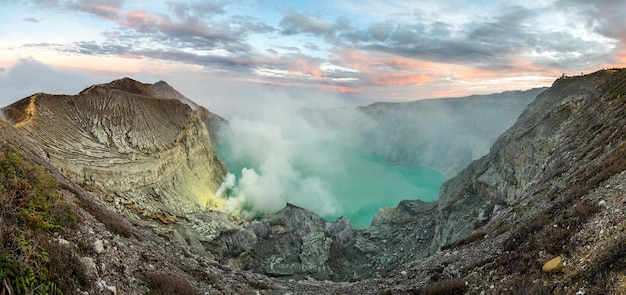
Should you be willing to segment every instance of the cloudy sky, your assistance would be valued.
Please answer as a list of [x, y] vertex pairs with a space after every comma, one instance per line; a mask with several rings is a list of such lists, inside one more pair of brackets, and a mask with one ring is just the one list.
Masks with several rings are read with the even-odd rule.
[[237, 111], [228, 101], [242, 102], [260, 95], [280, 95], [304, 101], [319, 100], [324, 96], [354, 102], [411, 100], [423, 98], [445, 97], [523, 89], [548, 85], [563, 73], [573, 75], [608, 67], [626, 66], [626, 3], [622, 0], [539, 0], [535, 1], [459, 0], [441, 1], [437, 0], [281, 1], [259, 0], [221, 1], [77, 0], [0, 0], [0, 87], [4, 90], [0, 96], [1, 106], [35, 92], [74, 93], [94, 83], [103, 83], [126, 75], [150, 83], [163, 79], [191, 98], [212, 109], [230, 114]]

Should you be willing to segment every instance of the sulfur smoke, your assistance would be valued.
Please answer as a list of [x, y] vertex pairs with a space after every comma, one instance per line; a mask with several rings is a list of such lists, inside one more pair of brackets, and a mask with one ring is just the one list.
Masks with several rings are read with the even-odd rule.
[[233, 212], [256, 215], [277, 211], [289, 203], [308, 209], [330, 220], [345, 214], [362, 227], [366, 225], [378, 208], [397, 205], [400, 200], [409, 199], [433, 200], [437, 198], [440, 184], [474, 160], [486, 154], [497, 137], [512, 124], [525, 107], [543, 89], [534, 89], [458, 99], [446, 99], [400, 103], [377, 103], [361, 108], [303, 108], [290, 105], [291, 99], [264, 100], [253, 105], [253, 116], [231, 118], [229, 127], [222, 130], [217, 150], [220, 158], [228, 160], [227, 166], [231, 172], [237, 175], [237, 180], [231, 179], [223, 185], [232, 189], [219, 189], [219, 195], [228, 190], [227, 208]]
[[235, 175], [231, 173], [227, 173], [225, 177], [223, 182], [216, 192], [215, 195], [216, 198], [220, 198], [226, 191], [232, 189], [235, 185], [236, 180], [236, 176]]
[[[235, 118], [231, 120], [227, 131], [220, 135], [223, 142], [220, 150], [224, 153], [229, 153], [228, 157], [241, 164], [232, 171], [240, 175], [236, 183], [233, 178], [226, 178], [230, 183], [224, 183], [223, 188], [235, 183], [227, 203], [227, 209], [238, 212], [244, 212], [255, 215], [277, 211], [289, 203], [309, 209], [323, 216], [333, 216], [342, 210], [327, 178], [342, 172], [341, 167], [337, 167], [341, 157], [340, 153], [331, 146], [337, 144], [340, 140], [337, 134], [331, 130], [325, 130], [304, 119], [296, 112], [292, 113], [276, 110], [270, 116], [254, 119]], [[218, 196], [225, 190], [218, 190]]]

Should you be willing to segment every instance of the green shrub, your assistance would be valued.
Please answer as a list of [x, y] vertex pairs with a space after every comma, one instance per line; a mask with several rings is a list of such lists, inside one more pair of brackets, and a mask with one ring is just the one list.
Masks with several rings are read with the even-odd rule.
[[42, 167], [31, 162], [9, 147], [2, 144], [0, 151], [0, 294], [61, 294], [74, 292], [77, 286], [85, 286], [87, 282], [84, 277], [84, 272], [74, 252], [52, 240], [51, 233], [63, 231], [65, 226], [77, 221], [77, 217], [72, 211], [72, 206], [63, 201], [57, 191], [56, 181]]

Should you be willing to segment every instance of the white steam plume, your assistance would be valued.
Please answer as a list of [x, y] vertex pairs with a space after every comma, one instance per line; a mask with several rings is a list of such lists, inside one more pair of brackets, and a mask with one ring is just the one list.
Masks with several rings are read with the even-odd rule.
[[222, 142], [222, 151], [229, 153], [229, 158], [238, 162], [243, 169], [232, 172], [242, 173], [226, 202], [226, 208], [235, 212], [251, 210], [253, 214], [274, 212], [282, 208], [288, 203], [303, 207], [323, 216], [334, 216], [343, 211], [330, 181], [336, 176], [346, 172], [341, 163], [341, 150], [335, 147], [344, 139], [345, 135], [332, 128], [325, 126], [320, 122], [313, 122], [303, 118], [298, 111], [280, 104], [271, 104], [271, 108], [259, 110], [257, 118], [247, 119], [236, 117], [230, 120], [228, 129], [220, 135]]
[[235, 175], [231, 173], [227, 173], [225, 177], [223, 182], [216, 192], [215, 194], [215, 198], [219, 198], [226, 190], [232, 189], [235, 185], [236, 177]]

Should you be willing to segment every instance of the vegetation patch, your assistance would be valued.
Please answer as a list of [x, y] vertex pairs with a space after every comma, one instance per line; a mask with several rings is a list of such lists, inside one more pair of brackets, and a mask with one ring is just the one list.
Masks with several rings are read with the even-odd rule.
[[153, 295], [163, 294], [178, 295], [190, 295], [197, 294], [195, 289], [186, 279], [181, 276], [172, 273], [160, 272], [148, 273], [146, 279], [148, 287], [151, 290], [146, 294]]
[[72, 213], [73, 206], [63, 201], [57, 191], [56, 181], [41, 167], [25, 159], [18, 153], [5, 145], [0, 145], [0, 293], [5, 294], [61, 294], [70, 293], [81, 287], [87, 286], [89, 282], [74, 252], [53, 240], [51, 233], [61, 232], [77, 220], [76, 215]]
[[612, 242], [607, 248], [597, 255], [595, 259], [592, 262], [591, 267], [587, 268], [584, 272], [578, 274], [576, 278], [584, 280], [591, 289], [589, 294], [609, 294], [613, 293], [612, 288], [614, 284], [613, 276], [618, 273], [623, 273], [626, 269], [626, 236], [623, 235]]

